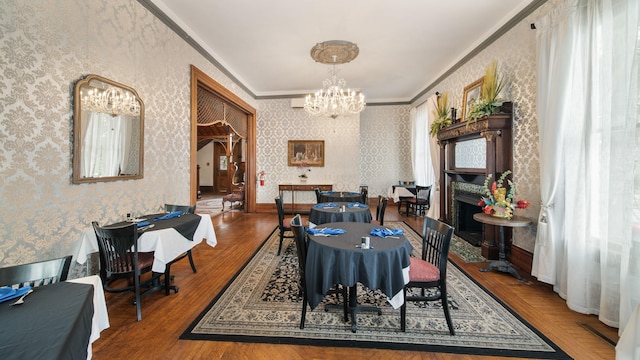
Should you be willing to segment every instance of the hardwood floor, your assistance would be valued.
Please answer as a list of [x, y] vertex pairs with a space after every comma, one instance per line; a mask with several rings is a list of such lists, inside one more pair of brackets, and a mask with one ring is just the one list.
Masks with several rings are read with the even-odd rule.
[[[109, 316], [111, 326], [101, 333], [101, 337], [93, 345], [93, 360], [109, 359], [267, 359], [362, 359], [367, 358], [390, 359], [488, 359], [492, 357], [406, 351], [323, 347], [207, 341], [179, 340], [179, 336], [195, 318], [225, 286], [277, 225], [277, 214], [229, 212], [212, 216], [218, 244], [214, 249], [203, 243], [192, 249], [198, 272], [193, 274], [187, 260], [177, 262], [171, 267], [179, 293], [165, 296], [163, 290], [152, 294], [142, 300], [142, 322], [136, 322], [135, 307], [131, 303], [131, 293], [112, 294], [106, 293]], [[596, 316], [583, 315], [569, 310], [563, 300], [551, 290], [550, 286], [531, 279], [528, 284], [519, 281], [507, 274], [495, 272], [484, 273], [479, 271], [486, 263], [465, 263], [452, 254], [452, 259], [484, 286], [575, 359], [615, 359], [615, 347], [595, 334], [599, 333], [614, 342], [618, 340], [617, 329], [609, 327], [599, 322]], [[421, 229], [422, 220], [399, 216], [394, 206], [387, 206], [385, 221], [405, 221], [415, 229]]]

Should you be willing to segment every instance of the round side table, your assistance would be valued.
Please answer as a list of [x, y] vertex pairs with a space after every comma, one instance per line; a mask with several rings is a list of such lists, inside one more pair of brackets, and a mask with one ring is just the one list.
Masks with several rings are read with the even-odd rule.
[[504, 231], [504, 227], [525, 227], [531, 224], [531, 220], [527, 218], [516, 216], [514, 216], [510, 219], [496, 217], [482, 213], [477, 213], [473, 215], [474, 220], [478, 221], [484, 224], [499, 226], [499, 259], [491, 262], [487, 268], [479, 270], [483, 272], [487, 272], [495, 269], [496, 270], [509, 273], [518, 279], [524, 282], [528, 282], [526, 279], [521, 277], [510, 262], [506, 261]]

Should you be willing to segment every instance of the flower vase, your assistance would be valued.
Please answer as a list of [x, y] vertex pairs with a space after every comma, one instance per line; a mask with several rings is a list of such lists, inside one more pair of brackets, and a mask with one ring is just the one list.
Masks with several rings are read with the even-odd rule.
[[495, 217], [500, 218], [510, 219], [509, 212], [507, 212], [507, 208], [503, 207], [494, 206], [492, 209], [493, 210], [491, 214], [491, 216]]

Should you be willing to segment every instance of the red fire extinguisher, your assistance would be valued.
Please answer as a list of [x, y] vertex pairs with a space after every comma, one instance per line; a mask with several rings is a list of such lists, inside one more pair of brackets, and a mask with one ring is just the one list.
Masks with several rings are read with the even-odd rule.
[[265, 184], [265, 182], [266, 176], [264, 171], [260, 171], [262, 172], [259, 172], [259, 182], [260, 186], [264, 186]]

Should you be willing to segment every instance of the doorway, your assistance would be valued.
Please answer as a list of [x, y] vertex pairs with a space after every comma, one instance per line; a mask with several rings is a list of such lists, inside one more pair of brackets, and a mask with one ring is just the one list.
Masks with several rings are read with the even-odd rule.
[[[225, 184], [215, 186], [218, 192], [225, 188], [228, 192], [236, 191], [238, 186], [242, 186], [245, 195], [244, 208], [246, 212], [255, 212], [256, 202], [255, 186], [256, 162], [256, 110], [241, 99], [192, 65], [191, 70], [191, 136], [192, 140], [191, 153], [191, 203], [196, 203], [199, 185], [199, 173], [204, 171], [201, 165], [198, 172], [198, 149], [212, 142], [222, 147], [217, 149], [214, 145], [210, 165], [218, 169], [215, 178]], [[242, 168], [242, 184], [233, 181], [238, 176], [235, 169]]]

